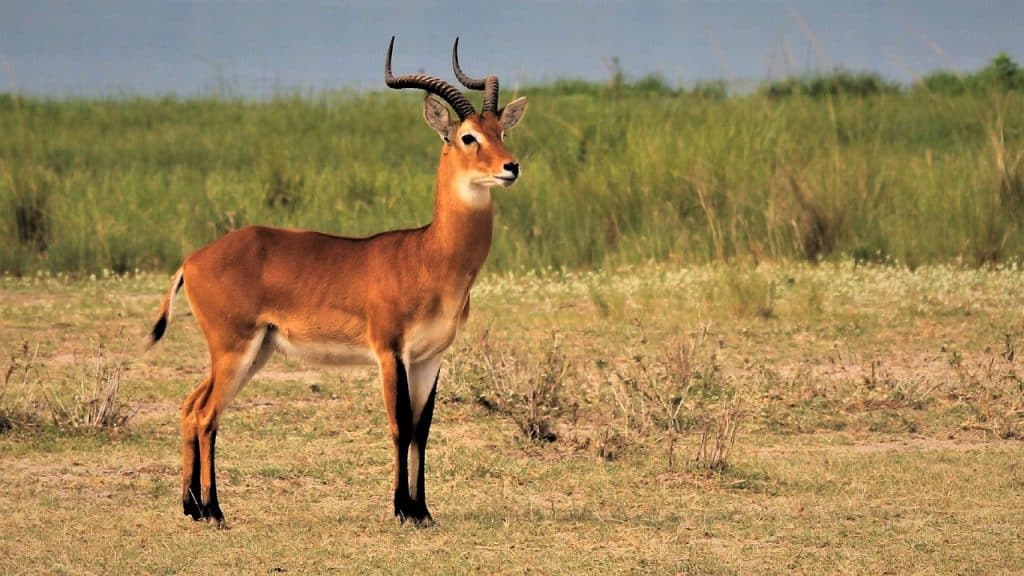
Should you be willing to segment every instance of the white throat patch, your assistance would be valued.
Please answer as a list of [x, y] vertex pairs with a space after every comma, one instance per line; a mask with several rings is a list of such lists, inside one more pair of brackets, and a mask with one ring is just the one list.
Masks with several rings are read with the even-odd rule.
[[457, 194], [461, 201], [468, 206], [474, 208], [485, 208], [490, 206], [491, 202], [491, 196], [490, 187], [472, 182], [473, 181], [467, 181], [456, 187]]

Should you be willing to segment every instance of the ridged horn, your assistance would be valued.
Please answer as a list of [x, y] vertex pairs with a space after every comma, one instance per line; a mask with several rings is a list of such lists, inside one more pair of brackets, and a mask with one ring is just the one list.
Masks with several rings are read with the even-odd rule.
[[453, 47], [452, 62], [454, 72], [459, 82], [469, 89], [485, 91], [482, 109], [482, 112], [490, 111], [496, 114], [499, 94], [499, 82], [497, 76], [488, 76], [483, 79], [475, 79], [468, 76], [461, 70], [458, 60], [458, 48], [459, 38], [457, 37]]
[[444, 99], [456, 111], [461, 121], [475, 114], [475, 110], [471, 102], [458, 90], [446, 82], [434, 76], [419, 74], [404, 75], [396, 78], [392, 74], [391, 64], [393, 48], [395, 37], [392, 36], [387, 52], [385, 67], [385, 82], [387, 86], [394, 89], [413, 88], [423, 89]]

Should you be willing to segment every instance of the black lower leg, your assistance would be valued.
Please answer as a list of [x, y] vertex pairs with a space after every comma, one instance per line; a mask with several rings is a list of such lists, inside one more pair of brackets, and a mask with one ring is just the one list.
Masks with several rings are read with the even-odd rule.
[[408, 518], [414, 518], [413, 510], [411, 506], [412, 500], [409, 495], [408, 478], [408, 450], [413, 435], [412, 418], [407, 371], [399, 355], [395, 353], [396, 373], [395, 414], [398, 425], [398, 432], [397, 437], [393, 439], [396, 452], [396, 480], [393, 498], [394, 502], [394, 514], [402, 523]]
[[415, 436], [419, 455], [416, 487], [415, 504], [418, 514], [418, 522], [426, 521], [433, 522], [426, 504], [425, 489], [425, 456], [434, 407], [437, 382], [438, 378], [436, 374], [431, 391], [420, 415], [415, 432]]
[[201, 520], [204, 516], [204, 511], [200, 501], [201, 495], [200, 472], [200, 457], [198, 437], [191, 439], [192, 449], [192, 460], [189, 479], [189, 483], [183, 494], [183, 511], [185, 515], [191, 516], [193, 520]]
[[205, 517], [218, 523], [223, 522], [223, 515], [220, 508], [217, 495], [215, 457], [215, 449], [217, 430], [213, 429], [210, 433], [210, 468], [211, 480], [208, 500], [205, 506]]

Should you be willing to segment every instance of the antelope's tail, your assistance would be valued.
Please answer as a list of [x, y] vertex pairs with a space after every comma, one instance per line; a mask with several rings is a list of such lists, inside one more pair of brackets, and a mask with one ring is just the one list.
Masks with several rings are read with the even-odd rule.
[[162, 338], [171, 319], [174, 299], [184, 284], [183, 267], [180, 267], [174, 274], [169, 290], [161, 305], [159, 315], [151, 331], [145, 340], [144, 346], [144, 350], [148, 350]]

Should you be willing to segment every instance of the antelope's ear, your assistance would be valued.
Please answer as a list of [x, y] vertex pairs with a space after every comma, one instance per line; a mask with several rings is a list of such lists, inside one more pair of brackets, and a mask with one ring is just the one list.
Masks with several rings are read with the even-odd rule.
[[448, 109], [444, 103], [436, 96], [429, 94], [424, 101], [424, 108], [423, 113], [426, 123], [439, 134], [442, 139], [446, 142], [450, 142], [450, 137], [453, 132], [454, 124], [451, 119]]
[[526, 111], [528, 102], [526, 97], [520, 97], [510, 102], [500, 110], [498, 115], [502, 126], [505, 131], [509, 131], [519, 123]]

